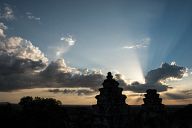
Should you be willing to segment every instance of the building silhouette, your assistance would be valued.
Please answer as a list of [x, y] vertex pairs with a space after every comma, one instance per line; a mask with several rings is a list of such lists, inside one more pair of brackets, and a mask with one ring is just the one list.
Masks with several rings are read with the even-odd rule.
[[[136, 117], [134, 121], [132, 123], [132, 127], [137, 128], [167, 128], [168, 124], [167, 115], [166, 113], [164, 104], [162, 104], [162, 100], [159, 96], [159, 94], [157, 94], [157, 90], [153, 89], [148, 89], [144, 95], [145, 98], [143, 98], [144, 104], [142, 104], [141, 109], [139, 113]], [[139, 123], [134, 123], [137, 122]]]
[[122, 94], [123, 89], [117, 86], [120, 84], [114, 79], [111, 73], [112, 72], [108, 72], [107, 78], [103, 83], [103, 88], [99, 88], [100, 94], [95, 97], [97, 100], [97, 104], [92, 106], [94, 114], [93, 113], [94, 122], [93, 124], [95, 128], [97, 127], [100, 128], [104, 127], [109, 128], [123, 128], [128, 125], [129, 119], [128, 120], [129, 114], [129, 108], [127, 104], [125, 103], [126, 97], [126, 96]]

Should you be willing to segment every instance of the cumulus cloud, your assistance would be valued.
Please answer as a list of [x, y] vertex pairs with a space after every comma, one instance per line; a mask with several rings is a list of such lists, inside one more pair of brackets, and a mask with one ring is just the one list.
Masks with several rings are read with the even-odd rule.
[[146, 79], [146, 83], [159, 83], [161, 81], [165, 80], [169, 78], [181, 79], [184, 75], [186, 71], [186, 69], [187, 68], [176, 65], [176, 63], [170, 63], [172, 64], [164, 63], [160, 68], [153, 70], [147, 73], [147, 75], [145, 79]]
[[31, 20], [40, 21], [40, 17], [38, 17], [34, 16], [31, 12], [27, 12], [24, 14], [26, 14], [28, 19]]
[[[39, 49], [39, 48], [34, 46], [31, 42], [20, 37], [7, 37], [3, 36], [5, 37], [1, 37], [0, 44], [0, 90], [8, 91], [9, 90], [25, 88], [25, 86], [31, 86], [31, 84], [35, 82], [38, 78], [35, 74], [46, 67], [48, 60], [44, 55]], [[5, 25], [1, 23], [1, 28], [6, 29]]]
[[5, 7], [0, 10], [0, 19], [11, 20], [13, 20], [15, 18], [13, 10], [10, 6], [6, 4]]
[[[60, 59], [53, 61], [48, 65], [48, 59], [44, 55], [39, 49], [39, 48], [34, 46], [31, 42], [20, 37], [2, 37], [0, 41], [0, 91], [10, 91], [18, 89], [22, 89], [40, 87], [89, 87], [94, 88], [99, 86], [104, 79], [104, 77], [100, 71], [96, 71], [85, 69], [79, 69], [70, 67], [66, 65], [64, 59]], [[82, 94], [87, 92], [76, 91], [76, 93]], [[1, 23], [1, 28], [5, 29], [5, 25]]]
[[148, 47], [150, 43], [151, 39], [148, 37], [137, 41], [129, 42], [128, 45], [121, 47], [124, 49], [136, 49]]
[[138, 82], [134, 82], [130, 85], [126, 87], [126, 89], [131, 90], [135, 92], [144, 92], [148, 89], [156, 89], [160, 92], [165, 91], [169, 88], [172, 88], [165, 84], [165, 80], [172, 78], [177, 79], [181, 79], [183, 77], [187, 70], [187, 68], [176, 65], [176, 63], [170, 63], [172, 64], [164, 63], [163, 63], [160, 68], [155, 69], [148, 72], [145, 78], [145, 84], [142, 84]]
[[99, 71], [87, 70], [87, 72], [86, 72], [82, 69], [72, 68], [66, 65], [64, 61], [64, 59], [59, 59], [55, 61], [53, 61], [49, 64], [47, 68], [40, 73], [42, 77], [46, 80], [51, 81], [51, 80], [56, 82], [59, 83], [58, 87], [87, 87], [94, 88], [99, 86], [104, 79], [104, 75], [100, 72]]
[[[38, 47], [33, 46], [33, 44], [31, 42], [24, 39], [20, 37], [9, 37], [11, 38], [6, 38], [0, 42], [0, 55], [1, 59], [5, 58], [9, 59], [6, 61], [2, 62], [2, 63], [13, 64], [14, 62], [14, 60], [26, 60], [28, 61], [26, 63], [31, 62], [35, 62], [33, 63], [39, 62], [40, 66], [41, 64], [46, 65], [46, 64], [48, 60], [44, 55], [39, 49]], [[23, 64], [25, 67], [25, 62], [22, 62], [22, 66]], [[10, 58], [12, 60], [9, 60]]]
[[[39, 49], [39, 48], [34, 46], [31, 42], [20, 37], [7, 37], [3, 36], [0, 41], [0, 91], [10, 91], [18, 89], [34, 88], [39, 87], [87, 87], [94, 88], [99, 86], [104, 79], [104, 75], [99, 71], [84, 69], [73, 68], [66, 65], [64, 59], [59, 59], [48, 64], [48, 60], [45, 56]], [[78, 94], [78, 95], [83, 94], [88, 94], [90, 90], [79, 90], [74, 92]], [[1, 22], [1, 30], [7, 29], [5, 25]], [[71, 91], [65, 91], [66, 93]]]

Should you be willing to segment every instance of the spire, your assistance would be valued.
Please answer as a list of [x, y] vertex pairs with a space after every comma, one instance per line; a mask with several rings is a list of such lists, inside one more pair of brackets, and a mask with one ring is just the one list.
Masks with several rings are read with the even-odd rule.
[[109, 73], [108, 71], [106, 79], [107, 78], [109, 80], [111, 80], [113, 77], [110, 71]]
[[[125, 102], [126, 96], [122, 94], [123, 89], [117, 86], [120, 84], [114, 79], [111, 72], [108, 72], [106, 78], [103, 83], [103, 87], [99, 89], [100, 93], [100, 94], [95, 97], [97, 100], [97, 104], [92, 106], [95, 111], [94, 116], [95, 114], [95, 119], [100, 120], [101, 123], [102, 121], [102, 124], [106, 124], [108, 128], [123, 128], [126, 126], [127, 126], [128, 121], [129, 109], [128, 105]], [[96, 122], [94, 127], [98, 125], [100, 124], [97, 122]]]
[[114, 80], [112, 75], [111, 72], [108, 72], [107, 76], [105, 77], [108, 79], [104, 80], [103, 84], [102, 84], [104, 88], [109, 88], [118, 87], [119, 84], [115, 79]]

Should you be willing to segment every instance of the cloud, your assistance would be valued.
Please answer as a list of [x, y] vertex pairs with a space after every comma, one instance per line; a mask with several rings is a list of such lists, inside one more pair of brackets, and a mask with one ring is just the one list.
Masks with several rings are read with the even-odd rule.
[[[76, 91], [68, 89], [62, 90], [67, 93], [86, 94], [92, 94], [94, 89], [94, 93], [98, 88], [100, 88], [102, 83], [106, 76], [99, 70], [98, 71], [94, 70], [82, 69], [74, 68], [69, 66], [65, 63], [64, 59], [58, 59], [55, 61], [53, 61], [48, 64], [48, 59], [44, 55], [37, 47], [33, 46], [31, 42], [24, 39], [20, 37], [10, 37], [8, 38], [3, 38], [0, 43], [0, 91], [10, 91], [18, 89], [32, 88], [39, 87], [67, 88], [88, 88], [91, 90], [80, 90]], [[186, 68], [178, 66], [174, 63], [170, 64], [164, 63], [161, 67], [154, 70], [149, 71], [145, 77], [146, 83], [142, 84], [138, 82], [135, 82], [130, 85], [127, 84], [125, 80], [121, 74], [115, 74], [114, 77], [120, 84], [120, 85], [125, 91], [127, 90], [135, 92], [144, 92], [149, 88], [153, 89], [157, 89], [159, 91], [165, 91], [169, 88], [172, 88], [162, 82], [166, 80], [172, 78], [182, 78], [186, 71]], [[49, 92], [54, 92], [53, 90]]]
[[[85, 95], [91, 94], [97, 90], [102, 87], [102, 83], [106, 76], [99, 70], [80, 69], [68, 66], [63, 59], [58, 59], [55, 61], [51, 61], [48, 65], [48, 60], [45, 56], [39, 49], [38, 47], [34, 46], [31, 42], [20, 37], [12, 36], [14, 37], [5, 37], [6, 36], [0, 38], [0, 91], [12, 91], [18, 89], [23, 89], [40, 87], [63, 88], [90, 88], [87, 90], [78, 89], [76, 90], [68, 90], [70, 89], [60, 90], [66, 93], [75, 93], [79, 95], [81, 94]], [[137, 92], [144, 92], [149, 88], [153, 89], [157, 89], [159, 91], [165, 91], [170, 87], [165, 84], [166, 80], [172, 78], [181, 79], [186, 72], [186, 68], [176, 65], [176, 63], [169, 64], [167, 63], [163, 63], [160, 68], [155, 69], [148, 72], [145, 78], [146, 83], [142, 84], [138, 82], [135, 82], [130, 85], [127, 84], [122, 74], [114, 74], [114, 78], [119, 82], [121, 87], [126, 90]], [[0, 29], [5, 30], [8, 28], [2, 23], [0, 23]], [[72, 45], [66, 44], [68, 46]]]
[[93, 88], [97, 87], [101, 84], [104, 79], [104, 75], [99, 71], [87, 70], [87, 72], [86, 72], [82, 69], [72, 68], [65, 65], [64, 59], [59, 59], [55, 61], [53, 61], [49, 64], [47, 68], [40, 73], [42, 77], [46, 80], [51, 81], [53, 81], [59, 84], [59, 85], [56, 86], [63, 87], [88, 87]]
[[[34, 84], [36, 80], [39, 79], [36, 74], [38, 74], [35, 72], [40, 72], [40, 70], [42, 70], [47, 66], [48, 62], [48, 60], [44, 55], [39, 49], [39, 48], [34, 46], [31, 42], [20, 37], [7, 37], [3, 36], [5, 37], [1, 37], [0, 42], [0, 90], [3, 91], [7, 91], [17, 89], [27, 88], [25, 87], [30, 86], [33, 82]], [[4, 26], [4, 30], [5, 28], [4, 24], [1, 24], [1, 26]]]
[[27, 12], [24, 14], [26, 14], [28, 19], [31, 20], [33, 20], [40, 21], [40, 17], [38, 17], [34, 16], [31, 12]]
[[176, 65], [176, 63], [167, 64], [169, 63], [164, 63], [160, 68], [153, 70], [149, 72], [148, 73], [146, 77], [146, 83], [159, 83], [161, 81], [165, 80], [169, 78], [181, 79], [184, 75], [186, 73], [186, 69], [187, 68]]
[[81, 96], [84, 95], [92, 95], [96, 93], [96, 90], [93, 90], [89, 88], [83, 89], [72, 89], [74, 88], [70, 89], [68, 89], [64, 88], [66, 89], [62, 89], [56, 88], [58, 89], [50, 89], [47, 91], [54, 93], [62, 93], [66, 95], [70, 94], [75, 95]]
[[66, 35], [68, 36], [64, 36], [60, 38], [60, 42], [57, 43], [53, 46], [49, 46], [50, 49], [53, 50], [53, 51], [56, 56], [55, 58], [57, 59], [62, 57], [63, 54], [69, 51], [71, 47], [75, 45], [76, 41], [72, 35]]
[[60, 40], [65, 42], [66, 43], [70, 46], [75, 45], [76, 39], [74, 39], [72, 35], [68, 35], [65, 37], [61, 37]]
[[134, 83], [125, 87], [124, 90], [132, 91], [138, 93], [145, 93], [147, 89], [155, 89], [159, 92], [167, 91], [168, 88], [172, 89], [170, 88], [173, 88], [166, 85], [164, 85], [160, 83], [149, 84], [145, 83], [147, 84], [143, 84], [138, 82], [137, 84]]
[[[27, 62], [31, 61], [32, 62], [40, 62], [46, 64], [48, 60], [44, 55], [39, 49], [38, 47], [33, 46], [33, 44], [31, 42], [20, 37], [12, 37], [8, 38], [4, 38], [0, 43], [0, 57], [3, 58], [9, 58], [12, 60], [6, 60], [11, 62], [8, 64], [12, 64], [14, 61], [15, 60], [28, 60]], [[22, 61], [22, 65], [25, 65], [24, 61], [23, 63]]]
[[14, 13], [12, 8], [8, 5], [6, 4], [4, 8], [0, 10], [0, 19], [11, 20], [15, 19]]
[[[104, 79], [104, 75], [99, 71], [84, 69], [73, 68], [66, 65], [64, 59], [59, 59], [48, 64], [48, 59], [44, 55], [39, 49], [39, 48], [34, 46], [31, 42], [20, 37], [16, 37], [2, 37], [0, 41], [0, 91], [11, 91], [19, 89], [23, 89], [41, 87], [86, 87], [95, 88], [99, 87]], [[76, 92], [80, 95], [84, 93], [88, 94], [88, 90], [87, 92], [81, 90]], [[2, 22], [1, 25], [2, 30], [7, 28], [5, 26]]]
[[5, 31], [8, 27], [3, 24], [5, 23], [0, 22], [0, 38], [3, 38], [7, 36], [4, 34], [4, 29]]
[[6, 30], [8, 27], [3, 24], [5, 23], [0, 22], [0, 29]]
[[137, 41], [131, 42], [128, 43], [130, 44], [122, 47], [124, 49], [136, 49], [148, 47], [150, 43], [151, 39], [148, 37]]
[[164, 63], [163, 63], [160, 68], [155, 69], [148, 72], [145, 78], [145, 84], [142, 84], [138, 82], [134, 82], [130, 85], [126, 87], [127, 90], [131, 90], [135, 92], [144, 92], [148, 89], [158, 89], [156, 90], [160, 92], [164, 91], [167, 91], [168, 88], [172, 88], [173, 87], [169, 87], [165, 82], [165, 80], [172, 78], [177, 79], [181, 79], [183, 77], [187, 70], [186, 70], [187, 68], [176, 65], [176, 63], [170, 63], [172, 64]]
[[164, 94], [166, 97], [166, 98], [171, 99], [177, 100], [178, 99], [188, 99], [192, 98], [192, 90], [184, 90], [180, 91], [175, 92], [177, 93], [172, 93], [168, 92]]
[[[0, 41], [0, 91], [11, 91], [19, 89], [23, 89], [41, 87], [89, 87], [94, 88], [99, 86], [104, 79], [104, 77], [100, 71], [96, 71], [85, 69], [79, 69], [70, 67], [66, 65], [64, 59], [60, 59], [53, 61], [48, 65], [48, 59], [44, 55], [39, 49], [39, 48], [34, 46], [31, 42], [20, 37], [2, 37]], [[1, 23], [1, 28], [5, 29], [5, 25]], [[80, 90], [76, 93], [80, 94]]]

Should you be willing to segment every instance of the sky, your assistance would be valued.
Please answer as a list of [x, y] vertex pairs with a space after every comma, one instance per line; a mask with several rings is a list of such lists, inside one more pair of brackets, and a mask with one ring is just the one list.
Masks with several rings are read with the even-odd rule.
[[98, 89], [102, 87], [102, 83], [105, 78], [108, 71], [112, 72], [114, 77], [120, 84], [127, 96], [127, 104], [142, 104], [143, 95], [147, 89], [152, 88], [157, 89], [163, 99], [163, 103], [168, 104], [192, 104], [192, 59], [190, 59], [192, 55], [192, 1], [188, 0], [90, 0], [12, 0], [0, 0], [0, 102], [10, 102], [17, 103], [22, 96], [32, 96], [51, 97], [62, 101], [63, 104], [96, 104], [95, 95], [99, 94]]

